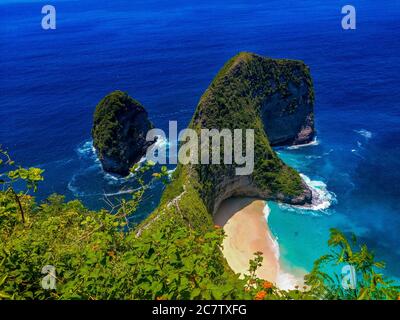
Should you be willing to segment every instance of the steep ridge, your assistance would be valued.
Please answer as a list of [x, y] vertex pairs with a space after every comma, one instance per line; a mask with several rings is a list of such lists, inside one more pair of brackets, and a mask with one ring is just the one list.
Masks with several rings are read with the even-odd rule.
[[[167, 219], [172, 219], [176, 225], [182, 224], [205, 231], [212, 226], [212, 217], [223, 200], [233, 196], [244, 196], [279, 201], [292, 204], [311, 203], [312, 193], [296, 171], [283, 163], [272, 148], [267, 133], [273, 131], [275, 144], [285, 141], [294, 144], [309, 140], [313, 134], [313, 105], [314, 97], [311, 78], [307, 67], [303, 62], [297, 61], [271, 59], [248, 53], [240, 53], [227, 62], [215, 78], [200, 100], [189, 127], [200, 135], [200, 129], [253, 129], [255, 136], [254, 146], [255, 164], [253, 174], [238, 176], [235, 170], [238, 166], [234, 164], [185, 165], [179, 164], [173, 175], [172, 180], [164, 192], [159, 206], [139, 228], [139, 233], [157, 226], [158, 222]], [[279, 121], [270, 118], [269, 114], [275, 114], [280, 107], [281, 121], [293, 121], [292, 125], [283, 126], [279, 131]], [[306, 132], [312, 132], [305, 141]]]

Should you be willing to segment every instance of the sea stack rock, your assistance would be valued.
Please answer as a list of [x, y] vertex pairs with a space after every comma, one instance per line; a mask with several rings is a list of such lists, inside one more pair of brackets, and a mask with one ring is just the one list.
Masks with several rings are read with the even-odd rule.
[[147, 112], [141, 104], [123, 92], [119, 91], [114, 91], [101, 100], [97, 106], [94, 115], [94, 121], [92, 131], [93, 143], [104, 170], [104, 171], [125, 176], [129, 174], [129, 169], [143, 157], [146, 153], [147, 148], [152, 145], [155, 141], [151, 142], [146, 141], [146, 133], [154, 127], [149, 120]]

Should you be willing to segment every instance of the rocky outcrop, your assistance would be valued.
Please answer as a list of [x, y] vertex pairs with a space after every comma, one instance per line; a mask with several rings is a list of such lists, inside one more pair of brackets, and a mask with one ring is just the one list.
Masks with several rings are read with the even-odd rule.
[[297, 172], [282, 162], [270, 145], [284, 143], [295, 144], [307, 142], [313, 135], [313, 102], [314, 98], [311, 79], [308, 69], [304, 63], [299, 61], [272, 59], [266, 58], [250, 53], [241, 53], [230, 60], [221, 70], [202, 97], [192, 120], [190, 127], [198, 131], [202, 129], [254, 129], [255, 137], [254, 153], [255, 159], [254, 172], [250, 175], [241, 177], [235, 174], [236, 165], [194, 165], [201, 187], [199, 193], [210, 213], [215, 212], [222, 201], [233, 196], [244, 196], [275, 200], [297, 205], [310, 203], [312, 199], [312, 194]]
[[[307, 133], [308, 127], [313, 131], [313, 126], [307, 117], [312, 121], [313, 92], [311, 80], [308, 69], [303, 62], [295, 61], [270, 59], [249, 53], [240, 53], [225, 64], [201, 98], [189, 127], [197, 132], [200, 137], [200, 129], [254, 129], [254, 172], [245, 176], [236, 175], [237, 164], [201, 164], [183, 165], [179, 164], [173, 175], [172, 181], [164, 192], [159, 206], [143, 224], [141, 229], [151, 233], [164, 221], [173, 221], [175, 226], [184, 225], [200, 230], [206, 230], [212, 227], [212, 216], [224, 200], [231, 197], [252, 197], [267, 200], [274, 200], [297, 205], [312, 203], [312, 192], [295, 170], [285, 164], [272, 149], [268, 133], [275, 134], [273, 142], [299, 143], [310, 138], [313, 133]], [[296, 123], [283, 128], [280, 135], [274, 118], [277, 113], [282, 119], [291, 115]], [[289, 101], [297, 102], [291, 105]]]
[[148, 119], [148, 114], [142, 105], [137, 101], [128, 96], [125, 92], [115, 91], [105, 97], [97, 106], [94, 115], [94, 121], [92, 131], [93, 143], [104, 170], [108, 172], [125, 176], [129, 174], [129, 169], [145, 155], [147, 148], [155, 142], [146, 142], [146, 134], [153, 126]]
[[249, 176], [238, 176], [236, 177], [227, 177], [217, 186], [215, 196], [212, 200], [212, 207], [210, 211], [214, 214], [216, 212], [223, 201], [232, 197], [250, 197], [262, 199], [273, 199], [278, 201], [295, 205], [303, 205], [307, 203], [311, 203], [312, 197], [312, 192], [303, 182], [303, 191], [297, 196], [292, 196], [286, 195], [282, 192], [276, 194], [272, 194], [269, 189], [262, 189], [257, 186]]
[[269, 59], [263, 59], [262, 62], [267, 69], [271, 70], [273, 76], [266, 85], [269, 89], [265, 90], [266, 94], [261, 101], [261, 115], [267, 135], [272, 146], [283, 145], [296, 145], [310, 143], [315, 138], [314, 119], [314, 97], [312, 80], [308, 68], [303, 62], [283, 60], [285, 61], [277, 64], [276, 60]]

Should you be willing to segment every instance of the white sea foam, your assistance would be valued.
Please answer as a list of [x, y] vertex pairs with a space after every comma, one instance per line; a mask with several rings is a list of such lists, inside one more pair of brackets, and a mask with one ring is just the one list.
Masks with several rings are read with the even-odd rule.
[[364, 137], [367, 139], [368, 139], [372, 138], [372, 134], [373, 136], [372, 132], [369, 131], [365, 129], [361, 129], [359, 130], [355, 130], [353, 131]]
[[322, 211], [327, 209], [334, 203], [336, 203], [336, 196], [334, 193], [327, 190], [327, 186], [323, 181], [312, 180], [304, 174], [300, 174], [303, 180], [310, 188], [312, 192], [313, 197], [311, 205], [307, 206], [308, 205], [302, 206], [302, 208], [312, 210], [318, 211]]
[[117, 182], [121, 181], [123, 178], [117, 176], [104, 172], [104, 178], [107, 180], [109, 180]]
[[141, 189], [142, 188], [137, 188], [135, 189], [131, 189], [121, 190], [117, 192], [111, 193], [106, 193], [103, 195], [108, 196], [115, 196], [127, 194], [131, 194]]
[[[268, 234], [273, 245], [274, 254], [279, 264], [278, 267], [277, 277], [276, 281], [276, 285], [279, 289], [284, 290], [288, 290], [293, 289], [297, 286], [301, 286], [303, 284], [303, 280], [299, 277], [292, 274], [284, 271], [280, 259], [280, 250], [279, 245], [278, 238], [273, 235], [271, 230]], [[267, 203], [266, 202], [263, 212], [268, 225], [269, 216], [271, 211]]]
[[93, 145], [93, 141], [91, 140], [90, 140], [83, 143], [82, 146], [77, 148], [77, 152], [80, 154], [85, 155], [93, 153], [95, 150]]
[[307, 159], [320, 159], [323, 157], [321, 156], [313, 155], [309, 155], [304, 157]]
[[306, 144], [296, 145], [287, 147], [288, 150], [295, 150], [301, 148], [313, 146], [316, 146], [320, 144], [320, 143], [316, 136], [314, 139], [314, 140]]
[[93, 145], [93, 141], [91, 140], [87, 140], [89, 141], [84, 142], [81, 146], [76, 149], [77, 154], [78, 152], [79, 157], [94, 160], [98, 165], [100, 162], [100, 161], [97, 156], [96, 151]]
[[[95, 161], [96, 163], [100, 163], [100, 161], [98, 157], [92, 140], [87, 140], [89, 141], [86, 141], [79, 147], [76, 150], [79, 156], [87, 159], [91, 159]], [[161, 148], [163, 147], [168, 148], [169, 144], [168, 140], [161, 136], [157, 136], [157, 140], [156, 143], [151, 146], [151, 148]], [[105, 178], [116, 181], [125, 180], [132, 176], [131, 175], [124, 177], [115, 176], [111, 174], [107, 173], [105, 173]], [[138, 163], [141, 164], [147, 161], [146, 156], [143, 156], [139, 161]]]
[[[129, 173], [129, 175], [124, 177], [119, 176], [108, 173], [103, 171], [104, 177], [106, 179], [110, 181], [110, 184], [117, 184], [125, 182], [136, 175], [133, 173]], [[169, 144], [167, 139], [166, 139], [161, 136], [157, 136], [157, 140], [156, 143], [151, 146], [151, 148], [156, 148], [154, 147], [160, 148], [165, 147], [167, 148]], [[88, 153], [90, 147], [91, 147], [91, 151], [94, 155], [96, 159], [97, 162], [101, 162], [98, 158], [92, 141], [89, 141], [85, 143], [83, 149], [82, 147], [82, 152]], [[143, 165], [147, 160], [146, 155], [144, 155], [138, 162], [139, 166], [134, 171], [138, 171], [141, 165]]]
[[327, 156], [331, 154], [333, 151], [334, 153], [334, 149], [331, 149], [327, 152], [323, 153], [323, 156]]
[[[74, 196], [78, 197], [89, 196], [79, 188], [79, 182], [90, 171], [94, 171], [94, 174], [98, 174], [101, 175], [108, 185], [113, 186], [113, 188], [124, 185], [135, 176], [134, 172], [125, 177], [105, 172], [102, 168], [92, 140], [87, 140], [80, 144], [75, 150], [81, 162], [81, 167], [71, 178], [67, 186]], [[107, 196], [115, 196], [128, 194], [137, 190], [126, 189], [125, 189], [105, 194]], [[157, 141], [154, 145], [159, 148], [164, 146], [168, 148], [168, 141], [159, 135]], [[145, 156], [140, 159], [138, 168], [147, 161]], [[89, 195], [103, 195], [103, 193], [99, 193]], [[167, 173], [171, 175], [173, 171], [172, 170]], [[80, 177], [79, 181], [76, 178]]]
[[167, 148], [169, 147], [169, 143], [168, 139], [162, 136], [156, 136], [157, 138], [156, 142], [150, 147], [151, 149], [149, 150], [153, 150], [155, 148], [161, 149], [162, 148]]
[[308, 212], [314, 214], [327, 213], [327, 209], [333, 204], [337, 202], [336, 196], [334, 193], [327, 190], [327, 186], [323, 181], [312, 180], [304, 174], [300, 174], [301, 177], [310, 189], [312, 193], [312, 203], [299, 206], [295, 205], [279, 204], [279, 206], [287, 210], [294, 211], [299, 211], [303, 213]]
[[77, 175], [75, 174], [74, 174], [68, 184], [67, 187], [72, 193], [75, 197], [82, 197], [87, 195], [84, 192], [80, 191], [78, 187], [74, 184], [76, 184], [76, 179]]
[[365, 160], [365, 157], [364, 157], [360, 154], [358, 150], [354, 149], [351, 150], [351, 151], [354, 155], [359, 157], [360, 158]]
[[134, 177], [134, 173], [129, 173], [129, 175], [127, 176], [122, 176], [114, 175], [110, 173], [108, 173], [102, 170], [103, 175], [106, 180], [108, 180], [108, 184], [112, 185], [116, 185], [121, 184], [127, 182], [130, 178]]
[[[277, 260], [279, 260], [280, 256], [279, 244], [277, 239], [273, 236], [271, 230], [268, 234], [272, 243], [273, 243], [274, 247], [274, 254]], [[268, 225], [268, 221], [270, 213], [270, 209], [267, 203], [266, 203], [263, 210], [264, 216], [266, 220], [266, 221]]]
[[74, 196], [80, 196], [81, 194], [76, 186], [73, 185], [73, 184], [75, 181], [75, 174], [69, 182], [67, 186], [67, 188], [71, 191]]
[[[165, 138], [162, 136], [156, 136], [157, 138], [156, 142], [151, 146], [149, 152], [150, 152], [156, 148], [159, 149], [166, 148], [166, 150], [169, 146], [169, 141]], [[138, 163], [141, 164], [145, 163], [147, 160], [146, 155], [144, 155], [139, 161]]]
[[280, 270], [277, 277], [277, 281], [276, 285], [279, 289], [284, 290], [291, 290], [295, 289], [296, 286], [303, 286], [304, 282], [303, 279], [299, 278], [292, 274]]

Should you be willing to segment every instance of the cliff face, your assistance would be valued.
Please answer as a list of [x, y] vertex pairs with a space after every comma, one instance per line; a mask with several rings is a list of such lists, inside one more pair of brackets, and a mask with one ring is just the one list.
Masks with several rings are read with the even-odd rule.
[[93, 143], [104, 170], [108, 172], [123, 175], [125, 176], [129, 174], [129, 169], [145, 155], [147, 148], [154, 142], [147, 142], [145, 138], [148, 130], [153, 127], [144, 108], [141, 104], [124, 93], [120, 91], [115, 91], [100, 101], [95, 110], [93, 127], [92, 129]]
[[246, 176], [235, 176], [235, 165], [199, 165], [194, 167], [202, 186], [200, 193], [210, 212], [215, 212], [222, 201], [232, 196], [248, 196], [281, 201], [293, 204], [303, 204], [311, 201], [311, 192], [301, 179], [296, 171], [285, 165], [271, 148], [271, 144], [290, 143], [303, 143], [313, 137], [313, 95], [312, 84], [308, 69], [304, 63], [296, 61], [268, 59], [251, 53], [241, 53], [232, 59], [223, 67], [201, 99], [190, 126], [198, 131], [202, 128], [213, 129], [254, 129], [255, 135], [255, 168], [253, 174]]
[[196, 130], [200, 136], [200, 129], [254, 129], [255, 139], [254, 151], [255, 159], [254, 170], [252, 174], [245, 176], [236, 175], [236, 165], [179, 165], [173, 176], [173, 180], [164, 192], [160, 206], [155, 211], [144, 223], [139, 230], [138, 234], [156, 224], [156, 220], [173, 219], [175, 224], [183, 224], [200, 229], [211, 228], [210, 218], [224, 199], [234, 196], [246, 196], [280, 201], [292, 204], [311, 203], [312, 193], [296, 171], [283, 163], [271, 147], [268, 133], [272, 136], [273, 144], [289, 143], [293, 144], [308, 142], [313, 137], [313, 93], [312, 84], [308, 68], [302, 62], [296, 61], [268, 59], [249, 53], [241, 53], [226, 63], [201, 98], [191, 122], [189, 128]]
[[257, 59], [262, 65], [268, 75], [269, 75], [260, 89], [264, 92], [262, 97], [260, 113], [262, 118], [265, 130], [270, 141], [271, 145], [292, 145], [305, 144], [311, 142], [314, 138], [315, 134], [314, 125], [314, 96], [312, 80], [307, 66], [303, 63], [298, 61], [280, 60], [273, 60], [258, 57]]

